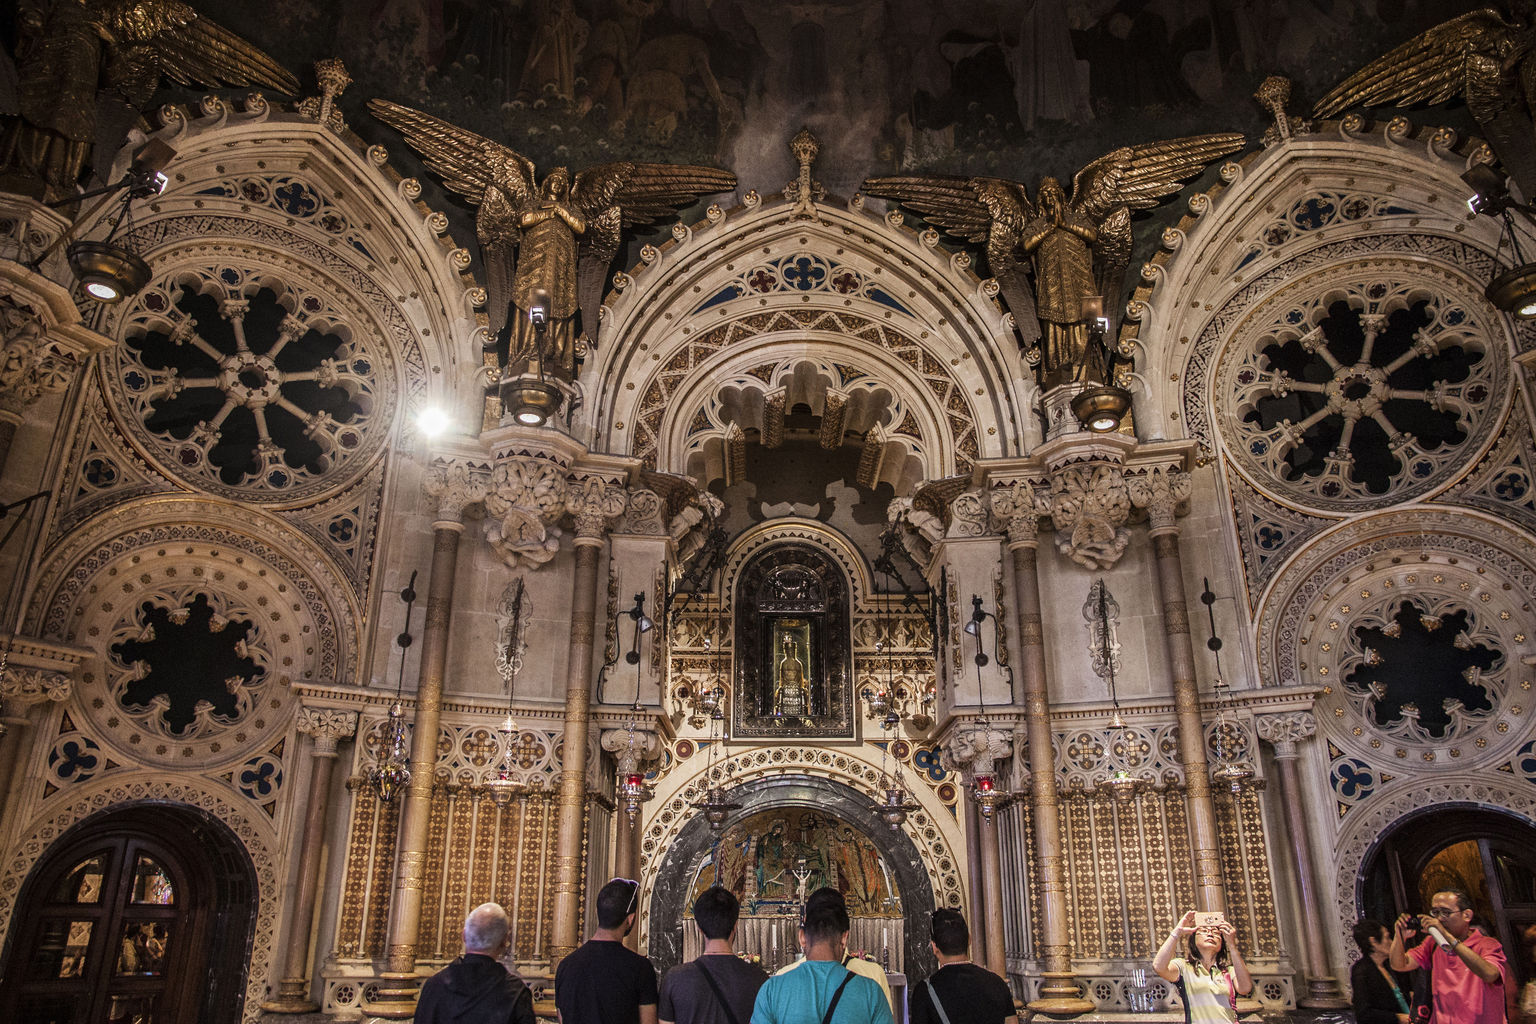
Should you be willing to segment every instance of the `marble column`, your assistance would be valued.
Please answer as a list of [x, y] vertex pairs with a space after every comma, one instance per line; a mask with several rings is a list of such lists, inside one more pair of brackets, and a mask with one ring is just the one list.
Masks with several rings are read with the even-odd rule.
[[414, 1016], [418, 985], [415, 967], [423, 894], [426, 853], [437, 758], [440, 715], [464, 508], [475, 496], [466, 485], [466, 475], [440, 472], [427, 478], [427, 493], [437, 499], [437, 518], [433, 525], [434, 544], [430, 572], [409, 760], [410, 780], [405, 790], [398, 832], [394, 891], [392, 895], [385, 965], [377, 997], [363, 1007], [366, 1014], [385, 1019], [409, 1019]]
[[32, 724], [30, 709], [37, 704], [63, 702], [70, 697], [72, 685], [68, 676], [47, 669], [8, 665], [0, 660], [0, 823], [4, 822], [13, 790], [20, 785], [26, 774], [22, 765], [29, 743], [28, 737]]
[[[1004, 935], [1004, 911], [998, 814], [984, 815], [969, 801], [975, 814], [975, 843], [978, 851], [979, 877], [973, 877], [973, 888], [980, 890], [981, 918], [970, 922], [973, 939], [972, 959], [1002, 977], [1007, 978], [1006, 942]], [[1011, 736], [978, 723], [966, 729], [951, 741], [947, 755], [950, 761], [966, 769], [969, 784], [978, 775], [995, 775], [995, 760], [1008, 756], [1012, 748]], [[977, 937], [982, 940], [980, 953], [976, 944]]]
[[1185, 772], [1185, 794], [1197, 906], [1200, 911], [1225, 912], [1225, 897], [1204, 729], [1185, 589], [1177, 515], [1192, 491], [1188, 474], [1175, 470], [1154, 470], [1127, 479], [1132, 501], [1147, 511], [1156, 567], [1166, 645], [1173, 676], [1175, 715], [1179, 730], [1179, 756]]
[[[662, 747], [656, 733], [650, 730], [636, 728], [633, 733], [633, 749], [630, 745], [631, 733], [627, 728], [604, 731], [599, 740], [600, 748], [616, 756], [617, 762], [616, 772], [621, 777], [632, 772], [644, 772], [642, 764], [655, 758]], [[611, 874], [616, 877], [639, 880], [640, 876], [639, 853], [639, 837], [644, 817], [638, 810], [632, 818], [621, 800], [614, 810], [615, 843]], [[633, 949], [638, 949], [639, 927], [625, 939], [625, 944]]]
[[574, 575], [562, 763], [557, 801], [557, 822], [553, 888], [554, 918], [550, 945], [551, 969], [579, 945], [583, 912], [582, 841], [586, 816], [588, 751], [596, 605], [599, 580], [598, 569], [609, 521], [623, 513], [628, 503], [623, 489], [590, 477], [573, 490], [568, 505], [576, 523]]
[[271, 1013], [297, 1014], [316, 1012], [320, 1005], [308, 997], [310, 956], [309, 939], [318, 893], [323, 847], [328, 818], [328, 798], [340, 741], [355, 736], [358, 719], [356, 711], [304, 706], [300, 708], [297, 724], [298, 732], [312, 736], [311, 777], [301, 840], [297, 882], [286, 937], [283, 974], [274, 997], [262, 1003], [262, 1010]]
[[[1019, 648], [1028, 749], [1031, 811], [1038, 874], [1030, 880], [1039, 900], [1044, 961], [1040, 997], [1027, 1005], [1031, 1012], [1058, 1018], [1077, 1016], [1092, 1011], [1097, 1004], [1083, 997], [1073, 972], [1059, 806], [1044, 646], [1038, 566], [1038, 519], [1032, 508], [1028, 485], [1016, 484], [1013, 489], [994, 496], [993, 511], [1012, 512], [1007, 521], [1008, 545], [1013, 564], [1018, 615]], [[1016, 747], [1015, 759], [1023, 759], [1025, 751]]]
[[1296, 889], [1302, 916], [1306, 993], [1298, 999], [1298, 1005], [1306, 1008], [1336, 1009], [1351, 1005], [1343, 997], [1337, 978], [1329, 972], [1323, 937], [1324, 924], [1319, 908], [1323, 895], [1318, 885], [1311, 855], [1311, 838], [1304, 807], [1305, 796], [1300, 783], [1297, 762], [1300, 742], [1316, 734], [1316, 721], [1311, 711], [1298, 711], [1258, 716], [1255, 721], [1259, 737], [1271, 744], [1279, 771], [1287, 837], [1291, 846], [1296, 876]]
[[[967, 843], [967, 875], [969, 883], [969, 898], [967, 919], [971, 926], [971, 956], [975, 963], [987, 963], [987, 949], [985, 928], [980, 925], [985, 919], [984, 877], [981, 856], [980, 810], [972, 800], [964, 798], [962, 807]], [[963, 779], [964, 792], [969, 792], [970, 781]]]

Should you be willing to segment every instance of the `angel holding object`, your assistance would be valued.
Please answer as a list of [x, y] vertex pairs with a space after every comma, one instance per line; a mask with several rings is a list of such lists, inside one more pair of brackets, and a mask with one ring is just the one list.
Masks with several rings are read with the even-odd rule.
[[467, 197], [477, 208], [476, 229], [485, 268], [491, 323], [503, 379], [535, 370], [567, 382], [575, 380], [577, 363], [588, 346], [596, 345], [601, 300], [609, 267], [621, 244], [623, 229], [670, 217], [703, 196], [736, 188], [735, 175], [711, 167], [619, 161], [590, 167], [572, 176], [566, 167], [555, 167], [539, 183], [533, 163], [506, 146], [422, 112], [376, 98], [368, 106], [375, 116], [399, 131], [449, 189]]
[[898, 202], [925, 216], [933, 226], [966, 241], [985, 244], [988, 263], [1027, 350], [1039, 342], [1038, 382], [1045, 389], [1094, 377], [1089, 341], [1095, 310], [1118, 297], [1132, 250], [1131, 211], [1152, 208], [1213, 161], [1240, 149], [1245, 142], [1241, 133], [1215, 133], [1117, 149], [1083, 167], [1074, 177], [1070, 201], [1056, 178], [1043, 177], [1034, 202], [1022, 182], [990, 177], [900, 176], [867, 179], [861, 188], [865, 194]]

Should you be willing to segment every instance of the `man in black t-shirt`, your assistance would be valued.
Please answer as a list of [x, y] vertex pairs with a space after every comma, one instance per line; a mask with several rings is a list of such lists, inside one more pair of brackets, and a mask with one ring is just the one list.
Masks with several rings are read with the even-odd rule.
[[706, 940], [703, 952], [695, 961], [671, 969], [661, 983], [659, 1008], [660, 1024], [748, 1024], [758, 991], [767, 979], [766, 971], [737, 957], [732, 947], [739, 915], [739, 901], [730, 891], [717, 885], [700, 894], [693, 904], [694, 918]]
[[910, 1024], [1018, 1024], [1012, 993], [1005, 981], [994, 974], [970, 962], [968, 926], [960, 913], [949, 908], [933, 911], [931, 922], [932, 945], [940, 964], [939, 969], [925, 982], [918, 984], [911, 990], [909, 1001]]
[[657, 1024], [657, 974], [649, 960], [623, 946], [623, 939], [633, 930], [638, 904], [639, 883], [633, 880], [614, 878], [600, 889], [594, 902], [598, 925], [591, 939], [560, 961], [555, 974], [555, 1001], [560, 1024]]

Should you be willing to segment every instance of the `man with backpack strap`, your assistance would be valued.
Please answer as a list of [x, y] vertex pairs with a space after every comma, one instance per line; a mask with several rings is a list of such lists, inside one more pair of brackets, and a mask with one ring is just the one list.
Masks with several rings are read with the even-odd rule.
[[931, 920], [932, 945], [940, 964], [939, 969], [926, 981], [913, 988], [909, 999], [910, 1024], [1017, 1024], [1017, 1017], [1012, 994], [1005, 981], [991, 972], [972, 963], [969, 956], [969, 934], [966, 922], [959, 912], [951, 909], [940, 909], [933, 912]]
[[762, 968], [748, 963], [734, 954], [732, 946], [739, 917], [740, 902], [730, 891], [717, 885], [701, 893], [693, 903], [694, 920], [706, 939], [703, 952], [696, 960], [669, 970], [661, 983], [658, 1012], [661, 1024], [748, 1024], [757, 994], [768, 978]]
[[759, 991], [750, 1024], [894, 1024], [891, 1008], [877, 983], [852, 971], [841, 964], [851, 923], [846, 905], [841, 899], [820, 898], [820, 890], [807, 900], [799, 935], [807, 960], [794, 969], [771, 977]]

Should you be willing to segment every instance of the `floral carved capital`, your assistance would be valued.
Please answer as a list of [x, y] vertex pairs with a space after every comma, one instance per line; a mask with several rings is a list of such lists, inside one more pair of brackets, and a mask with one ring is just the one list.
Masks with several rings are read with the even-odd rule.
[[1128, 477], [1127, 484], [1133, 506], [1146, 510], [1153, 530], [1173, 528], [1176, 518], [1187, 514], [1192, 490], [1192, 482], [1188, 474], [1176, 469], [1153, 468], [1145, 472]]
[[519, 456], [500, 459], [492, 470], [489, 489], [484, 501], [488, 517], [485, 528], [490, 545], [510, 568], [536, 567], [550, 561], [558, 550], [561, 531], [555, 524], [564, 512], [569, 488], [565, 469], [556, 463], [540, 458]]
[[484, 474], [461, 462], [439, 462], [428, 471], [424, 485], [426, 493], [434, 499], [437, 516], [440, 520], [457, 521], [462, 519], [467, 507], [483, 502], [487, 494], [487, 481]]
[[1057, 531], [1057, 548], [1075, 562], [1091, 570], [1104, 570], [1113, 566], [1129, 543], [1129, 532], [1123, 528], [1133, 506], [1125, 474], [1120, 466], [1099, 462], [1065, 466], [1052, 472], [1049, 491], [1042, 498], [1042, 511], [1048, 512]]
[[56, 703], [65, 701], [71, 695], [72, 685], [70, 677], [63, 673], [46, 669], [10, 666], [0, 676], [0, 701], [26, 706], [50, 701]]
[[299, 710], [296, 726], [298, 732], [312, 736], [314, 740], [314, 755], [319, 756], [335, 757], [339, 741], [355, 737], [358, 720], [358, 712], [347, 710], [302, 706]]
[[1276, 757], [1280, 759], [1297, 757], [1297, 747], [1300, 742], [1316, 734], [1317, 724], [1314, 714], [1309, 711], [1293, 711], [1288, 713], [1256, 716], [1254, 721], [1258, 736], [1273, 746]]
[[18, 417], [45, 393], [58, 393], [67, 389], [80, 367], [80, 360], [72, 353], [61, 350], [50, 342], [45, 322], [28, 308], [10, 300], [0, 300], [0, 412]]
[[582, 538], [600, 537], [606, 530], [609, 522], [624, 514], [628, 504], [627, 493], [622, 487], [598, 477], [586, 477], [572, 482], [566, 505], [575, 522], [577, 537]]

